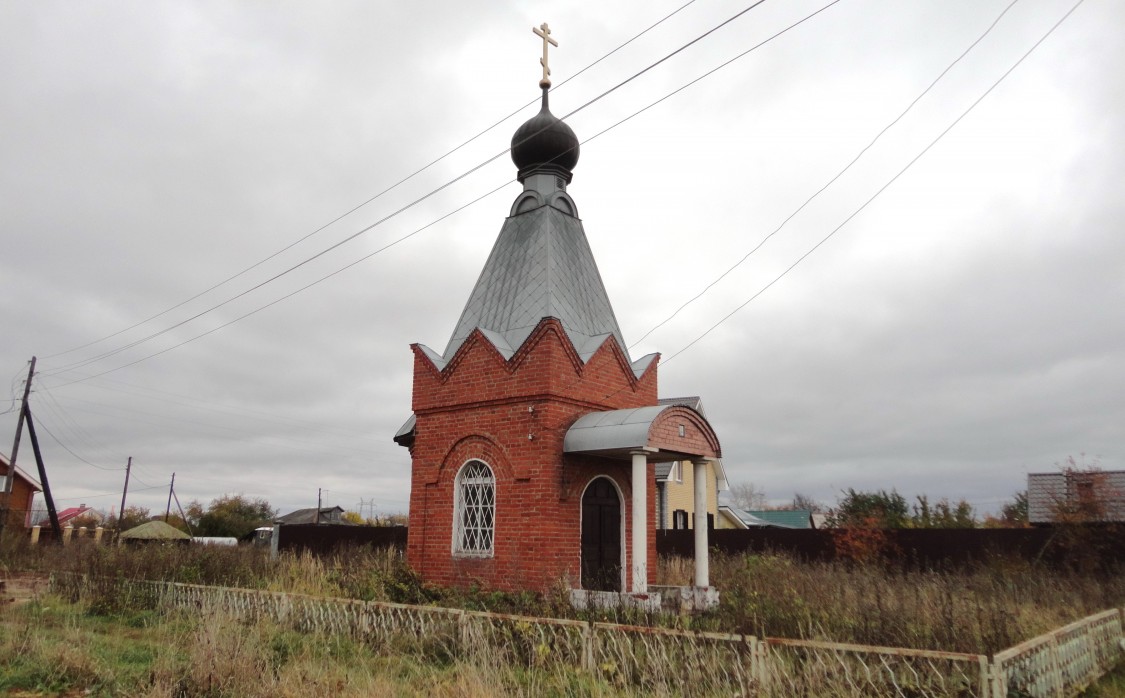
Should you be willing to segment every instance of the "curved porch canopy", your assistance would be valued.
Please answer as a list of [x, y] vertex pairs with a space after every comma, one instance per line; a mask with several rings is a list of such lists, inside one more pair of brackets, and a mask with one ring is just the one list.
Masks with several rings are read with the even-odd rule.
[[656, 405], [645, 407], [588, 413], [577, 420], [566, 432], [563, 447], [564, 453], [589, 455], [629, 461], [631, 454], [644, 451], [649, 462], [712, 460], [720, 489], [726, 489], [726, 478], [720, 461], [721, 449], [717, 436], [705, 417], [694, 409], [681, 405]]
[[[643, 482], [646, 475], [647, 464], [654, 461], [711, 461], [713, 465], [718, 489], [727, 489], [725, 474], [721, 465], [721, 449], [714, 431], [702, 413], [683, 405], [668, 404], [590, 413], [578, 419], [568, 430], [564, 438], [563, 451], [567, 454], [579, 454], [631, 461], [633, 483]], [[647, 551], [648, 519], [647, 487], [633, 486], [632, 491], [632, 551]], [[709, 588], [708, 526], [701, 525], [694, 528], [695, 552], [695, 587]], [[697, 521], [705, 521], [707, 515], [706, 468], [694, 466], [694, 509]], [[647, 593], [647, 554], [634, 554], [632, 558], [633, 593]]]

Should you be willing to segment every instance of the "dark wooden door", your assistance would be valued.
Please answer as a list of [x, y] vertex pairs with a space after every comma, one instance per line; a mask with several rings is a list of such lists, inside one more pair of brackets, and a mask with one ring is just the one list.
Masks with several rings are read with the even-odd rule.
[[617, 490], [608, 478], [600, 477], [594, 480], [586, 490], [582, 500], [581, 560], [582, 572], [582, 587], [588, 590], [621, 591], [621, 503]]

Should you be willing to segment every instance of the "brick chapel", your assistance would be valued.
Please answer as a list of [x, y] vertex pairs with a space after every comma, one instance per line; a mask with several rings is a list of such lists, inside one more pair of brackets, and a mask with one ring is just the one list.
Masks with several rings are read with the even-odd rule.
[[[544, 43], [541, 111], [516, 130], [510, 151], [522, 186], [443, 353], [414, 343], [412, 415], [393, 439], [410, 450], [412, 463], [407, 559], [426, 582], [449, 586], [476, 586], [504, 590], [545, 590], [562, 580], [573, 589], [645, 594], [655, 565], [656, 463], [689, 460], [698, 466], [719, 459], [721, 445], [703, 414], [685, 405], [658, 403], [658, 353], [631, 359], [588, 243], [576, 203], [567, 190], [579, 159], [579, 140], [569, 126], [549, 111], [546, 44], [556, 45], [545, 24], [535, 31]], [[708, 588], [707, 526], [696, 526], [695, 587]], [[706, 521], [705, 467], [696, 467], [696, 520]]]

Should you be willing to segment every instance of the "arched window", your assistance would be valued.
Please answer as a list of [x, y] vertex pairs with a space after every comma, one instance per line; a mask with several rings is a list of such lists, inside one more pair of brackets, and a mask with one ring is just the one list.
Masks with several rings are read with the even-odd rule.
[[452, 552], [456, 555], [474, 557], [491, 557], [493, 553], [495, 510], [495, 477], [490, 467], [482, 461], [472, 460], [463, 465], [455, 480], [455, 503]]

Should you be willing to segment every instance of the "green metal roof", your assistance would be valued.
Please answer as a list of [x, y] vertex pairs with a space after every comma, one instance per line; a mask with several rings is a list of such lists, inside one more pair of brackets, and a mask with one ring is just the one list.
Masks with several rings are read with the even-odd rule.
[[757, 518], [779, 526], [798, 529], [806, 529], [811, 528], [811, 521], [812, 511], [808, 510], [754, 510], [745, 512]]

